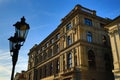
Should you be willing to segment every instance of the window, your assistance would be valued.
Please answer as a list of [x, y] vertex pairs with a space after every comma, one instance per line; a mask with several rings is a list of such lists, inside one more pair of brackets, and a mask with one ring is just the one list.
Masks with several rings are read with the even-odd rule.
[[32, 79], [32, 75], [30, 71], [29, 75], [29, 79], [27, 80], [31, 80]]
[[74, 49], [74, 63], [76, 67], [77, 65], [77, 58], [76, 49]]
[[46, 44], [46, 47], [50, 46], [49, 45], [48, 41]]
[[87, 40], [88, 42], [92, 42], [92, 33], [91, 32], [87, 32]]
[[67, 54], [67, 68], [71, 68], [72, 66], [72, 56], [71, 52]]
[[56, 36], [56, 39], [59, 39], [60, 38], [60, 34], [59, 32]]
[[43, 61], [42, 54], [40, 54], [39, 57], [39, 62], [42, 62]]
[[92, 20], [87, 18], [85, 18], [84, 21], [85, 24], [89, 26], [92, 26]]
[[71, 29], [72, 27], [71, 23], [69, 23], [66, 27], [66, 31]]
[[43, 45], [42, 50], [44, 50], [44, 46]]
[[48, 56], [46, 51], [45, 53], [44, 51], [44, 59], [47, 59], [47, 55]]
[[50, 42], [52, 45], [54, 43], [54, 39], [51, 39]]
[[37, 53], [38, 53], [39, 55], [40, 51], [39, 49]]
[[56, 47], [56, 51], [57, 53], [61, 50], [59, 48], [59, 44], [57, 44]]
[[50, 49], [48, 51], [48, 57], [51, 57], [53, 55], [53, 51], [54, 50]]
[[60, 68], [59, 69], [60, 64], [59, 66], [59, 60], [57, 60], [56, 63], [56, 73], [58, 73]]
[[107, 41], [106, 36], [103, 35], [102, 40], [102, 41], [104, 45], [107, 45]]
[[[33, 70], [36, 72], [34, 72], [35, 76], [34, 75], [35, 80], [37, 80], [38, 74], [38, 70], [37, 69]], [[23, 77], [24, 77], [24, 76], [23, 75]], [[18, 78], [18, 80], [19, 80], [19, 79]]]
[[39, 63], [38, 62], [38, 57], [36, 56], [35, 60], [35, 64]]
[[50, 75], [54, 74], [53, 73], [52, 70], [53, 72], [53, 63], [50, 63]]
[[45, 52], [43, 53], [42, 54], [42, 60], [46, 60], [47, 58], [47, 53]]
[[68, 36], [67, 39], [67, 44], [68, 46], [72, 44], [72, 41], [70, 36]]
[[40, 67], [39, 72], [40, 80], [42, 77], [42, 69]]
[[44, 75], [46, 78], [47, 74], [47, 66], [45, 64], [44, 69]]
[[75, 25], [75, 20], [74, 18], [72, 22], [73, 26]]
[[100, 22], [100, 27], [103, 28], [104, 28], [105, 25], [101, 23]]
[[88, 63], [90, 70], [92, 67], [92, 69], [96, 67], [95, 55], [93, 51], [91, 50], [89, 50], [88, 53]]
[[63, 70], [65, 70], [65, 58], [63, 53]]

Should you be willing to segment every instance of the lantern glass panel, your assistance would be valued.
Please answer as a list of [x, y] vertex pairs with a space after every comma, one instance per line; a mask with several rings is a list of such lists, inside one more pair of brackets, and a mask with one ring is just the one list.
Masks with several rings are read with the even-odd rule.
[[10, 47], [10, 52], [14, 51], [13, 50], [12, 44], [13, 45], [11, 41], [9, 39], [9, 47], [10, 45], [9, 49]]
[[17, 47], [15, 47], [17, 43], [15, 41], [13, 37], [12, 37], [7, 40], [9, 40], [10, 52], [14, 52], [12, 51]]
[[18, 39], [22, 42], [22, 41], [26, 41], [24, 40], [26, 39], [29, 27], [28, 25], [20, 25], [18, 29], [18, 27], [16, 27], [16, 31]]

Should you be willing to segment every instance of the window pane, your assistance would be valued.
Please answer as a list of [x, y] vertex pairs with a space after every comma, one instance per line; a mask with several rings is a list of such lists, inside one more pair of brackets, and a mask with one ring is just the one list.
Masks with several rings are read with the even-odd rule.
[[56, 48], [57, 52], [58, 53], [60, 49], [59, 50], [59, 45], [57, 44], [56, 46], [57, 50]]
[[72, 43], [71, 37], [69, 35], [67, 38], [67, 45], [71, 45]]
[[95, 55], [93, 51], [91, 50], [89, 50], [88, 53], [88, 62], [89, 68], [95, 68], [96, 66]]
[[66, 27], [66, 31], [71, 29], [72, 26], [70, 22]]
[[92, 20], [87, 18], [85, 18], [84, 21], [85, 24], [89, 26], [92, 26]]
[[72, 67], [72, 54], [70, 52], [67, 56], [67, 67], [70, 68]]
[[87, 32], [87, 40], [88, 42], [92, 42], [92, 33], [91, 32]]
[[60, 34], [59, 33], [56, 35], [56, 39], [59, 39], [60, 38]]

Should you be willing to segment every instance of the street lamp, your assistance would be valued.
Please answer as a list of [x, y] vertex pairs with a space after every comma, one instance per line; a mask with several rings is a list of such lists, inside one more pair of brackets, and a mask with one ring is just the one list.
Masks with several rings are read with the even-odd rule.
[[15, 28], [15, 32], [14, 36], [12, 36], [8, 39], [10, 44], [10, 54], [12, 58], [12, 65], [13, 65], [12, 69], [11, 80], [13, 80], [14, 76], [15, 65], [16, 65], [18, 58], [19, 51], [21, 47], [21, 45], [22, 47], [26, 39], [29, 29], [30, 29], [29, 24], [26, 23], [25, 20], [24, 16], [22, 17], [20, 22], [15, 22], [17, 23], [13, 25]]

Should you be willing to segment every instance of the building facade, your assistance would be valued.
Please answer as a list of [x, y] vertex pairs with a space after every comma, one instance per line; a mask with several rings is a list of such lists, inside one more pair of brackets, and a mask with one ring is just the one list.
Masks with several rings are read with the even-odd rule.
[[37, 46], [37, 44], [31, 48], [29, 53], [28, 54], [29, 57], [27, 75], [27, 80], [113, 80], [113, 75], [112, 71], [113, 67], [112, 63], [113, 63], [112, 59], [112, 55], [110, 46], [109, 35], [108, 37], [107, 32], [103, 26], [107, 24], [112, 21], [111, 20], [100, 17], [96, 15], [96, 11], [95, 10], [91, 10], [81, 6], [82, 5], [76, 5], [72, 11], [62, 19], [60, 25], [46, 38], [39, 44]]
[[21, 71], [21, 73], [16, 73], [14, 80], [27, 80], [27, 75], [26, 71]]
[[115, 79], [116, 80], [120, 80], [120, 16], [119, 16], [112, 21], [112, 22], [107, 25], [106, 26], [106, 27], [108, 30], [110, 38], [112, 50], [113, 57], [113, 61], [114, 67], [113, 71]]

